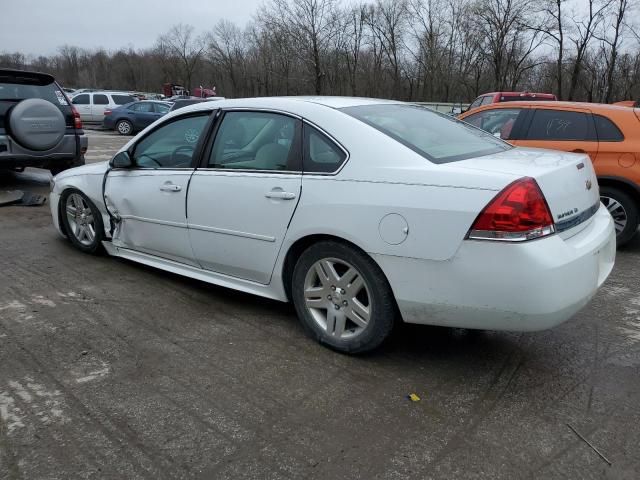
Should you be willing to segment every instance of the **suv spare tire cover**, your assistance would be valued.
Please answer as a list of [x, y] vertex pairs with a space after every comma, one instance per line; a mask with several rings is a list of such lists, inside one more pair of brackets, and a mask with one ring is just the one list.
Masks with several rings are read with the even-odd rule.
[[9, 123], [11, 134], [17, 142], [28, 149], [40, 151], [48, 150], [56, 146], [65, 135], [66, 127], [65, 119], [60, 109], [50, 102], [42, 99], [26, 99], [17, 104], [10, 112]]

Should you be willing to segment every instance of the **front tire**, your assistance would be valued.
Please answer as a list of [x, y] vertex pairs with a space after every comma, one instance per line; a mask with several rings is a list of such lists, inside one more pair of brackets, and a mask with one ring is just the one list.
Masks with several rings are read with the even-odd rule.
[[384, 274], [371, 258], [359, 250], [345, 244], [333, 241], [324, 241], [313, 245], [303, 252], [296, 264], [293, 273], [291, 290], [293, 302], [299, 318], [307, 331], [313, 338], [335, 350], [347, 353], [361, 353], [375, 349], [387, 339], [394, 325], [396, 312], [394, 296]]
[[116, 131], [121, 135], [126, 135], [124, 136], [132, 135], [134, 130], [133, 127], [132, 123], [127, 120], [119, 120], [116, 124]]
[[63, 192], [60, 199], [60, 210], [61, 218], [67, 237], [74, 247], [86, 253], [98, 253], [102, 247], [102, 240], [104, 240], [104, 229], [101, 215], [98, 209], [85, 194], [76, 189], [70, 189]]
[[636, 233], [638, 227], [640, 215], [638, 209], [638, 204], [625, 192], [614, 187], [603, 186], [600, 189], [601, 202], [609, 211], [613, 218], [616, 230], [616, 242], [618, 247], [623, 246], [629, 242]]

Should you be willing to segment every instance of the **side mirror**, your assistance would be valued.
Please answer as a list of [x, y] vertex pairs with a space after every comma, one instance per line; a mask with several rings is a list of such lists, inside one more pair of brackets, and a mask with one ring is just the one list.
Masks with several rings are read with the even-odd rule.
[[117, 154], [113, 157], [109, 163], [110, 167], [112, 168], [125, 169], [133, 167], [133, 162], [129, 155], [128, 151], [124, 151]]
[[454, 115], [458, 115], [462, 113], [462, 108], [458, 107], [453, 107], [451, 113]]

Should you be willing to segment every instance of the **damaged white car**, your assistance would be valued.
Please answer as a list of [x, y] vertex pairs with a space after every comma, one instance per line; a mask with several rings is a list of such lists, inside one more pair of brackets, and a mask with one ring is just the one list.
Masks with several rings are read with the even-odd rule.
[[611, 216], [601, 205], [594, 171], [587, 155], [516, 148], [466, 124], [415, 105], [372, 99], [299, 97], [226, 100], [201, 104], [166, 115], [129, 142], [111, 161], [72, 169], [54, 177], [50, 201], [55, 227], [79, 249], [91, 253], [104, 248], [107, 253], [211, 283], [294, 304], [300, 319], [312, 337], [337, 350], [357, 353], [375, 348], [389, 336], [395, 321], [469, 328], [526, 331], [550, 328], [570, 318], [587, 303], [612, 270], [615, 254], [615, 233]]

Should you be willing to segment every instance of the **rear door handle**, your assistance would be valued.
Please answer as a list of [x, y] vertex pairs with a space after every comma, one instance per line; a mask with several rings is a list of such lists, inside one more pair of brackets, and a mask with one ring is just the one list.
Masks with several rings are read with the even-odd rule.
[[178, 185], [172, 184], [165, 184], [160, 187], [161, 192], [162, 191], [169, 192], [177, 192], [181, 191], [182, 187]]
[[291, 200], [296, 198], [296, 194], [295, 193], [287, 192], [279, 190], [273, 190], [265, 194], [265, 198], [278, 199], [287, 200]]

